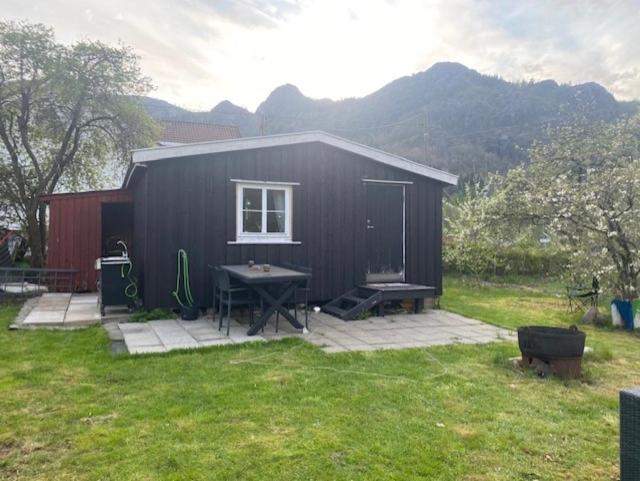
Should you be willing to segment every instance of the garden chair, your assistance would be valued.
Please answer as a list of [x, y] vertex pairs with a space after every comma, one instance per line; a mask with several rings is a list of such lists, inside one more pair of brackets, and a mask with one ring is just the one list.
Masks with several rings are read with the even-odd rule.
[[569, 310], [572, 311], [576, 308], [580, 308], [581, 307], [586, 310], [592, 307], [597, 307], [600, 287], [599, 289], [599, 280], [594, 276], [592, 280], [591, 286], [582, 285], [566, 286], [569, 305]]
[[253, 310], [255, 298], [250, 288], [233, 285], [231, 282], [228, 273], [220, 267], [213, 267], [213, 320], [215, 323], [216, 305], [218, 305], [219, 323], [219, 330], [223, 329], [222, 328], [225, 315], [224, 311], [226, 306], [227, 327], [226, 334], [228, 337], [230, 331], [231, 309], [237, 307], [249, 307], [250, 324], [253, 324]]

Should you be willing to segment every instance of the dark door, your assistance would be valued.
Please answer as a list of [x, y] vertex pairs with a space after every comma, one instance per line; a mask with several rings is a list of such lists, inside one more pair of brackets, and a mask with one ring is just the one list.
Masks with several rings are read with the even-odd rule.
[[367, 274], [366, 279], [368, 283], [379, 282], [404, 282], [404, 185], [377, 183], [365, 183], [366, 195], [366, 234]]
[[132, 251], [133, 217], [133, 204], [129, 202], [118, 202], [114, 203], [102, 203], [102, 209], [101, 213], [102, 219], [102, 248], [101, 257], [121, 256], [125, 248], [117, 241], [122, 241], [126, 246], [129, 255]]

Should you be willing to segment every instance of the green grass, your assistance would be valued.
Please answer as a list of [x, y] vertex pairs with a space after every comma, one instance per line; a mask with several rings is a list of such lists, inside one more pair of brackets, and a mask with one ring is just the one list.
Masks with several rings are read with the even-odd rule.
[[[506, 359], [517, 354], [516, 345], [502, 342], [484, 346], [457, 346], [368, 353], [327, 354], [299, 340], [137, 357], [110, 354], [107, 336], [99, 327], [78, 331], [6, 331], [19, 306], [0, 306], [0, 479], [111, 480], [356, 480], [510, 480], [616, 480], [617, 471], [618, 389], [637, 383], [640, 366], [639, 337], [625, 333], [587, 329], [589, 345], [596, 347], [596, 355], [585, 362], [585, 380], [569, 382], [540, 378], [514, 370]], [[553, 289], [470, 283], [462, 277], [448, 280], [442, 306], [451, 310], [508, 327], [529, 323], [567, 325], [575, 320], [566, 313], [564, 302], [552, 294]]]

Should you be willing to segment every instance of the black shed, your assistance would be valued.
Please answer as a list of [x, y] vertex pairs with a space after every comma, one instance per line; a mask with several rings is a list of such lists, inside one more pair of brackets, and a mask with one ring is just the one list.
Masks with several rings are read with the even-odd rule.
[[192, 291], [197, 301], [211, 306], [211, 282], [207, 265], [240, 264], [252, 261], [277, 265], [285, 261], [313, 268], [312, 299], [318, 301], [334, 299], [355, 286], [373, 282], [403, 282], [434, 286], [438, 295], [442, 293], [442, 189], [457, 183], [457, 176], [394, 155], [323, 132], [314, 131], [135, 150], [124, 186], [132, 191], [134, 215], [133, 260], [146, 307], [171, 307], [175, 305], [171, 293], [176, 283], [176, 251], [182, 248], [189, 254]]

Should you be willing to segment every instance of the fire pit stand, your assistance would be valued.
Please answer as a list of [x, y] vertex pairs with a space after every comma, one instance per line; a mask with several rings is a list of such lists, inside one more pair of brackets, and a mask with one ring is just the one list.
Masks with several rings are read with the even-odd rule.
[[578, 378], [581, 374], [581, 363], [584, 351], [586, 335], [575, 326], [568, 328], [562, 328], [539, 326], [525, 326], [518, 329], [518, 341], [522, 356], [521, 367], [534, 368], [540, 376], [554, 374], [562, 378]]

